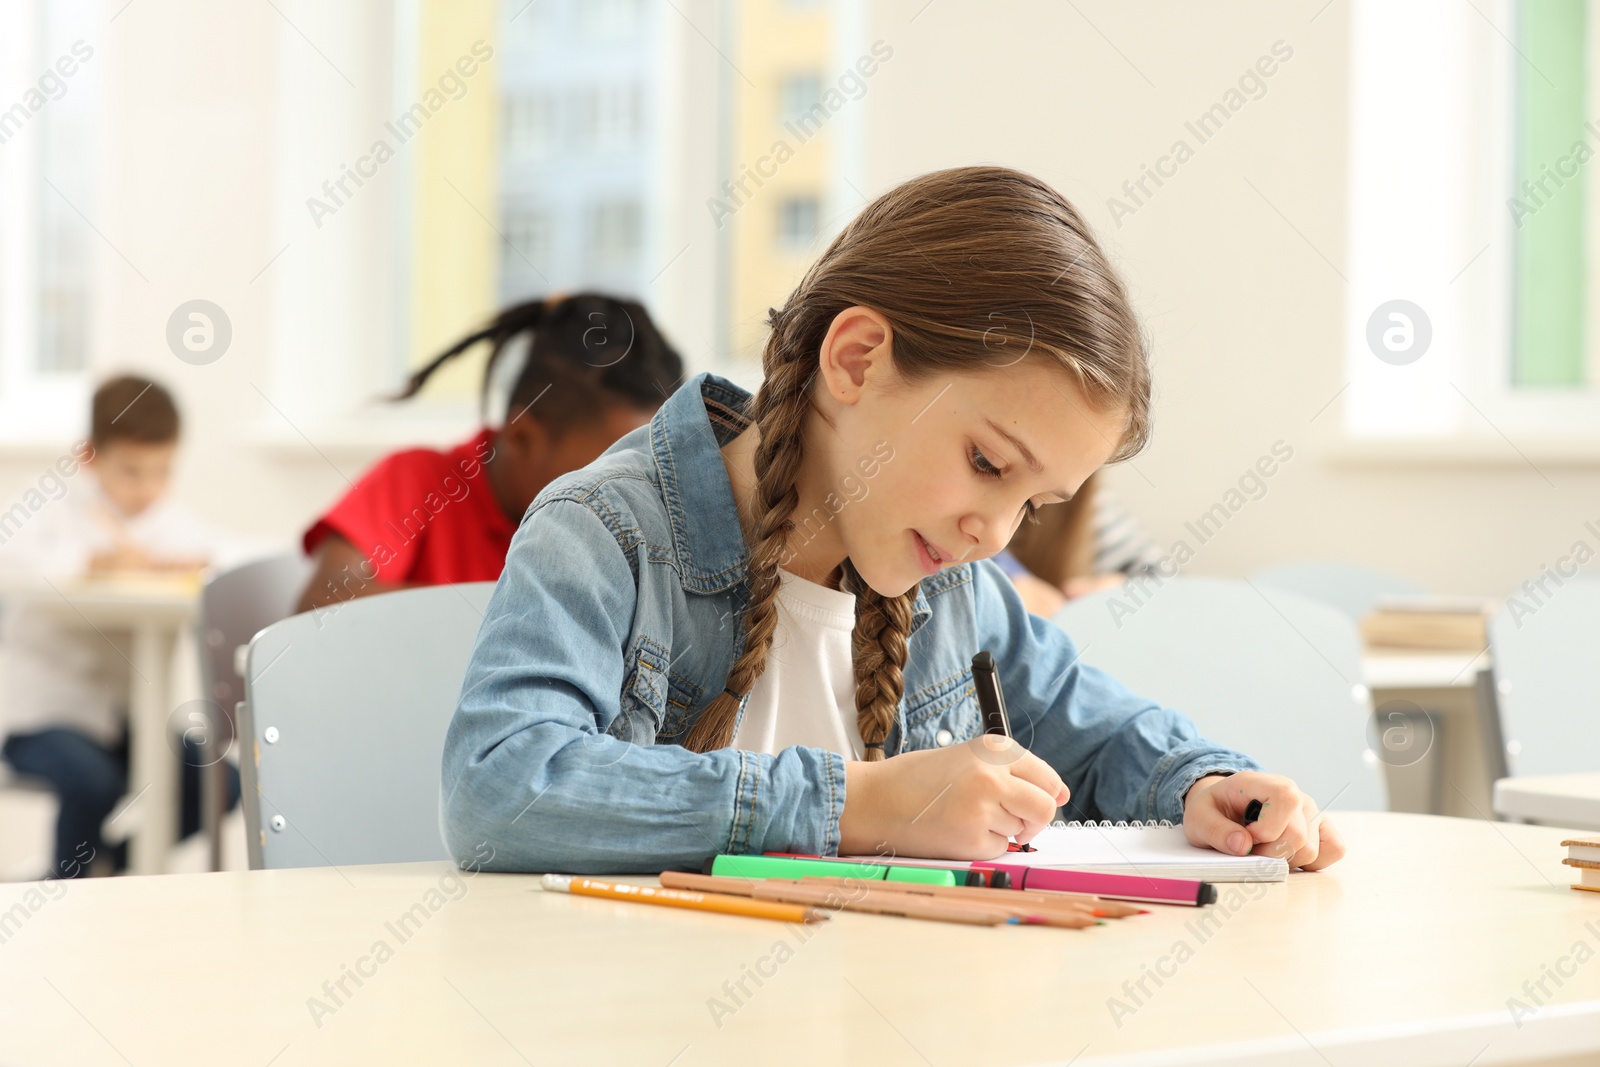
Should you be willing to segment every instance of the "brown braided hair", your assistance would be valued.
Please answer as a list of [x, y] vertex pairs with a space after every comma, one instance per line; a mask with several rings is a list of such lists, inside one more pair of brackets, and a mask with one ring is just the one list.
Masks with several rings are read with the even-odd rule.
[[[831, 243], [781, 309], [769, 310], [762, 382], [749, 411], [758, 431], [744, 642], [721, 693], [705, 707], [685, 740], [686, 748], [704, 752], [731, 744], [740, 701], [761, 675], [777, 624], [779, 573], [797, 504], [805, 424], [822, 343], [836, 315], [852, 306], [872, 307], [892, 325], [894, 369], [910, 384], [944, 373], [1003, 367], [1036, 353], [1063, 368], [1097, 411], [1126, 411], [1126, 425], [1111, 459], [1128, 459], [1149, 441], [1150, 377], [1148, 347], [1123, 285], [1077, 210], [1040, 179], [1006, 167], [976, 166], [937, 171], [908, 181], [872, 201]], [[841, 569], [841, 589], [857, 594], [853, 649], [858, 725], [868, 760], [881, 759], [900, 705], [916, 585], [899, 596], [884, 597], [867, 586], [848, 558]]]

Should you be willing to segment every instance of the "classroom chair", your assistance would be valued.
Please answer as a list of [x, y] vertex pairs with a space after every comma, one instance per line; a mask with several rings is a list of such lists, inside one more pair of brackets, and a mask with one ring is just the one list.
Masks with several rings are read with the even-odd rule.
[[1381, 571], [1349, 563], [1325, 561], [1308, 561], [1264, 569], [1247, 577], [1257, 587], [1269, 586], [1292, 592], [1335, 607], [1357, 622], [1377, 608], [1379, 601], [1386, 596], [1423, 594], [1428, 591], [1421, 585]]
[[[201, 692], [220, 720], [215, 727], [227, 737], [237, 736], [236, 706], [244, 699], [242, 654], [252, 638], [263, 629], [293, 614], [300, 593], [312, 573], [313, 563], [299, 551], [252, 561], [214, 574], [207, 581], [200, 595], [198, 637]], [[221, 868], [221, 843], [222, 799], [226, 770], [221, 759], [202, 770], [202, 825], [207, 836], [212, 870]]]
[[407, 590], [356, 599], [294, 616], [267, 628], [250, 643], [245, 674], [246, 698], [240, 708], [242, 781], [251, 869], [379, 863], [448, 859], [438, 822], [439, 775], [444, 739], [493, 582]]
[[1600, 717], [1595, 708], [1600, 699], [1600, 656], [1596, 655], [1600, 623], [1600, 580], [1580, 577], [1551, 588], [1547, 594], [1535, 597], [1519, 591], [1508, 598], [1489, 620], [1489, 641], [1494, 683], [1491, 690], [1500, 708], [1499, 722], [1504, 739], [1505, 772], [1514, 777], [1600, 771]]
[[1354, 622], [1340, 611], [1296, 593], [1242, 581], [1153, 577], [1071, 601], [1051, 619], [1076, 641], [1082, 662], [1108, 671], [1135, 692], [1187, 713], [1206, 737], [1252, 756], [1268, 771], [1288, 776], [1321, 807], [1337, 810], [1384, 810], [1386, 801], [1378, 755], [1373, 749], [1369, 692], [1362, 683], [1360, 639]]

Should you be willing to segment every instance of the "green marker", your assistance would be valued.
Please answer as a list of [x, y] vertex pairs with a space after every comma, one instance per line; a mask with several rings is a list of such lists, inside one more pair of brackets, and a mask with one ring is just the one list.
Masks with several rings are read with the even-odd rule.
[[[798, 879], [807, 876], [820, 876], [917, 883], [939, 886], [954, 886], [964, 884], [966, 872], [937, 867], [897, 866], [875, 863], [858, 863], [749, 854], [745, 855], [718, 855], [706, 861], [702, 872], [711, 875], [762, 879], [771, 878], [785, 878]], [[958, 874], [964, 877], [958, 882]]]

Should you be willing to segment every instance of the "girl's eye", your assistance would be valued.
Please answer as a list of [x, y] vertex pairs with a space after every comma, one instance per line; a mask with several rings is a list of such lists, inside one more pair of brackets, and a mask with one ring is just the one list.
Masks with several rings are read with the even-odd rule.
[[998, 477], [1001, 472], [981, 452], [976, 446], [972, 446], [969, 453], [974, 469], [983, 474]]
[[[969, 457], [974, 469], [984, 476], [998, 478], [1003, 473], [989, 461], [976, 446], [972, 446], [969, 453]], [[1027, 522], [1038, 524], [1038, 508], [1029, 500], [1024, 504], [1023, 515]]]

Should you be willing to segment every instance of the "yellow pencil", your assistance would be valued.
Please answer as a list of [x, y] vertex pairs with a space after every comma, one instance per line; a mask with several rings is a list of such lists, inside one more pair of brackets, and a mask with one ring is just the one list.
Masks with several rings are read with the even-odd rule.
[[547, 874], [541, 879], [544, 890], [618, 900], [792, 922], [826, 921], [830, 916], [824, 910], [804, 905], [752, 899], [747, 896], [712, 893], [619, 883], [589, 877]]

